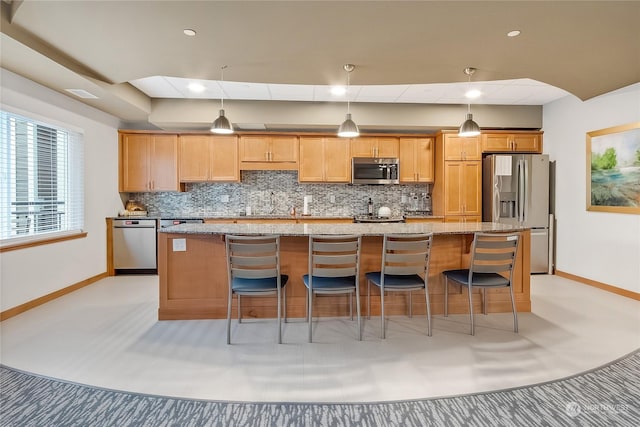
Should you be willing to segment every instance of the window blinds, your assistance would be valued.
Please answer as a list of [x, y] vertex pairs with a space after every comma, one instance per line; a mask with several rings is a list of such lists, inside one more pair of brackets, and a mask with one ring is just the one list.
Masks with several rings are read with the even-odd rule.
[[0, 209], [2, 216], [0, 224], [0, 238], [2, 242], [26, 237], [59, 232], [82, 231], [84, 224], [84, 155], [82, 134], [11, 113], [0, 111], [0, 164], [2, 168], [0, 175]]

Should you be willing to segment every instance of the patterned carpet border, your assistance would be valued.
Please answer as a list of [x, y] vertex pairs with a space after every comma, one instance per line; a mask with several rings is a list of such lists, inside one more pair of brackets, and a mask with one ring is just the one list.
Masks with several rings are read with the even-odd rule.
[[133, 393], [88, 386], [28, 373], [0, 365], [0, 427], [45, 426], [172, 426], [306, 426], [588, 426], [640, 426], [640, 349], [628, 355], [603, 366], [570, 377], [529, 386], [466, 395], [403, 401], [358, 403], [287, 403], [227, 402], [180, 398]]

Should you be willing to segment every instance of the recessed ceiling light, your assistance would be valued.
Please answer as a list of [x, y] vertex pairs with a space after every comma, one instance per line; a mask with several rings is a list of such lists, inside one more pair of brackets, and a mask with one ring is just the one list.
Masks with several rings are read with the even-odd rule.
[[188, 29], [184, 29], [183, 32], [186, 35], [192, 37], [196, 35], [196, 31], [192, 29], [186, 28]]
[[196, 93], [200, 93], [204, 91], [206, 89], [204, 85], [201, 84], [196, 82], [191, 82], [193, 83], [189, 83], [188, 86], [187, 86], [190, 91]]
[[331, 92], [333, 95], [340, 96], [344, 95], [346, 92], [346, 88], [342, 86], [335, 86], [331, 88]]
[[479, 97], [481, 94], [480, 90], [475, 89], [471, 89], [473, 90], [470, 90], [465, 93], [465, 97], [471, 99]]
[[511, 30], [513, 31], [509, 31], [507, 34], [508, 37], [516, 37], [520, 35], [521, 33], [521, 31], [519, 30]]

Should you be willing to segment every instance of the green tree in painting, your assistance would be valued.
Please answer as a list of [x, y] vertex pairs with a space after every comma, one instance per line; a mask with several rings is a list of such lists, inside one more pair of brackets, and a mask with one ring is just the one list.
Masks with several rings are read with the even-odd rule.
[[606, 149], [602, 155], [593, 152], [591, 168], [593, 170], [609, 170], [615, 168], [617, 164], [617, 157], [616, 152], [614, 148], [611, 147]]
[[640, 166], [640, 149], [636, 151], [635, 155], [635, 159], [634, 164]]

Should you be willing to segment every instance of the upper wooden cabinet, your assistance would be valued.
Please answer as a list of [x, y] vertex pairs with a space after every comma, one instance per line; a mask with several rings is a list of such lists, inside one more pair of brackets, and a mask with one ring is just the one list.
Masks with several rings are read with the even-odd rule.
[[178, 178], [178, 136], [173, 134], [120, 133], [119, 144], [120, 163], [119, 172], [119, 192], [174, 191], [180, 191], [180, 186]]
[[480, 137], [460, 137], [456, 133], [452, 134], [443, 134], [444, 142], [443, 146], [444, 152], [444, 160], [481, 160], [482, 156]]
[[399, 140], [400, 181], [404, 183], [415, 182], [434, 182], [434, 142], [433, 138], [409, 138], [401, 137]]
[[299, 146], [300, 154], [298, 178], [300, 182], [350, 182], [351, 178], [350, 139], [334, 137], [300, 137]]
[[359, 137], [351, 139], [351, 157], [369, 157], [392, 158], [399, 158], [399, 142], [397, 137]]
[[475, 221], [482, 216], [482, 166], [480, 146], [480, 137], [459, 138], [456, 131], [443, 131], [436, 134], [435, 145], [435, 177], [432, 194], [433, 215], [444, 216], [445, 222], [456, 221]]
[[238, 147], [237, 136], [191, 135], [179, 135], [179, 148], [180, 158], [179, 178], [180, 182], [210, 182], [215, 181], [238, 182], [240, 178], [238, 163]]
[[516, 133], [518, 132], [504, 133], [497, 132], [495, 133], [482, 133], [482, 151], [490, 153], [493, 152], [523, 152], [540, 153], [542, 150], [542, 132], [536, 132]]
[[298, 170], [298, 136], [245, 135], [240, 137], [239, 146], [240, 169], [247, 170]]

